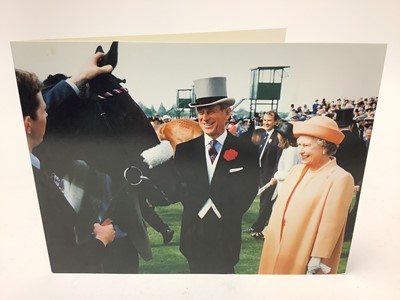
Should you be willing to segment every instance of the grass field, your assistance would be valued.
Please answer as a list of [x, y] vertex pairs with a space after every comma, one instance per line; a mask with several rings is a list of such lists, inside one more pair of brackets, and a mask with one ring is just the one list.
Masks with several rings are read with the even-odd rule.
[[[153, 259], [147, 262], [140, 260], [140, 273], [145, 274], [182, 274], [189, 273], [187, 262], [179, 250], [179, 245], [180, 227], [182, 208], [181, 204], [178, 203], [167, 207], [157, 207], [156, 211], [161, 217], [175, 232], [173, 239], [167, 246], [163, 244], [162, 236], [152, 228], [148, 226], [148, 231], [153, 253]], [[244, 233], [242, 237], [242, 243], [240, 259], [239, 263], [236, 265], [235, 270], [237, 274], [257, 274], [260, 256], [262, 250], [263, 240], [256, 240], [249, 235]], [[246, 229], [250, 227], [256, 218], [258, 213], [259, 202], [258, 197], [244, 216], [241, 228]], [[350, 246], [350, 242], [345, 242], [343, 247], [342, 256], [338, 273], [344, 273]]]

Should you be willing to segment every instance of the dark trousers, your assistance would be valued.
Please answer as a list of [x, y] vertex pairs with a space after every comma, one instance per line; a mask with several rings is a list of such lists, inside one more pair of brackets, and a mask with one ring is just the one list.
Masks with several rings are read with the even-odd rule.
[[192, 274], [230, 274], [234, 273], [234, 265], [236, 264], [236, 260], [232, 258], [235, 247], [240, 247], [240, 245], [235, 245], [229, 244], [232, 240], [227, 241], [225, 236], [231, 233], [226, 229], [222, 227], [221, 220], [216, 216], [214, 212], [210, 209], [204, 217], [196, 223], [196, 230], [191, 233], [197, 238], [191, 240], [191, 250], [186, 253], [182, 252], [188, 261], [189, 269]]
[[168, 226], [160, 217], [156, 212], [154, 206], [150, 206], [146, 201], [145, 198], [143, 201], [142, 198], [140, 202], [140, 207], [143, 219], [153, 228], [158, 232], [162, 232], [165, 231]]
[[275, 201], [271, 201], [272, 195], [273, 197], [274, 187], [271, 187], [266, 190], [260, 195], [260, 203], [259, 214], [256, 220], [251, 227], [255, 230], [253, 231], [261, 232], [268, 224], [269, 219], [272, 212], [272, 208]]
[[234, 266], [221, 263], [216, 263], [211, 261], [205, 260], [188, 260], [190, 273], [195, 274], [233, 274], [235, 273]]
[[358, 209], [360, 194], [360, 192], [357, 192], [355, 202], [353, 209], [349, 212], [345, 229], [344, 239], [345, 241], [349, 241], [352, 240], [355, 223], [356, 218]]
[[137, 274], [139, 270], [139, 260], [137, 251], [128, 237], [124, 237], [122, 238], [117, 238], [111, 243], [107, 246], [106, 250], [106, 254], [105, 258], [103, 262], [104, 272], [107, 273], [118, 273], [133, 274]]

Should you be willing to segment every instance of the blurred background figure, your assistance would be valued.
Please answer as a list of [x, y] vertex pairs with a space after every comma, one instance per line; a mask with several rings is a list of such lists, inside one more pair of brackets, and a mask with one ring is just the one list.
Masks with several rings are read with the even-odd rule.
[[278, 141], [279, 139], [278, 147], [282, 149], [282, 153], [279, 160], [277, 170], [270, 181], [271, 185], [277, 185], [270, 201], [275, 201], [278, 195], [279, 195], [279, 191], [284, 181], [288, 175], [293, 166], [301, 163], [301, 158], [298, 152], [297, 145], [297, 140], [293, 134], [293, 126], [290, 122], [283, 121], [275, 129], [278, 133]]

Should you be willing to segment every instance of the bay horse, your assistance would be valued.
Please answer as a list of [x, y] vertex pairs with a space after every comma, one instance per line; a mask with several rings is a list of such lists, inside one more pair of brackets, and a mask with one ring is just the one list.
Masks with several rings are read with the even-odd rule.
[[188, 141], [195, 138], [199, 136], [203, 133], [199, 125], [196, 121], [189, 119], [174, 119], [172, 121], [158, 125], [155, 130], [160, 141], [166, 140], [171, 144], [174, 154], [175, 152], [177, 144]]

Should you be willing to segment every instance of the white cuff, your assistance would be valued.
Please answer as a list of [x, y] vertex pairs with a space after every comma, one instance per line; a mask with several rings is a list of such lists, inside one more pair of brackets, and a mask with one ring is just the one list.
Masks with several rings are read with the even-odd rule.
[[70, 79], [72, 78], [69, 78], [65, 80], [67, 84], [68, 83], [71, 86], [74, 91], [75, 91], [76, 95], [79, 95], [80, 91], [76, 84]]
[[159, 145], [157, 145], [153, 147], [142, 152], [141, 155], [143, 157], [144, 161], [149, 167], [150, 169], [163, 163], [167, 161], [173, 156], [174, 152], [172, 147], [169, 141], [162, 140]]

